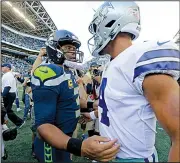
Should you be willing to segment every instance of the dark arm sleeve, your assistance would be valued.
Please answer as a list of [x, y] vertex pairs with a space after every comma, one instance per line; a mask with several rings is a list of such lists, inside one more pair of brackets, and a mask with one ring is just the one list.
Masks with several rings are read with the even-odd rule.
[[30, 82], [27, 82], [27, 86], [31, 87], [29, 86], [31, 86]]
[[9, 92], [11, 88], [12, 87], [9, 86], [5, 87], [2, 93], [2, 96], [5, 97]]
[[17, 76], [17, 80], [21, 83], [25, 82], [24, 81], [24, 77], [23, 79], [18, 77]]
[[92, 84], [88, 83], [86, 87], [87, 92], [86, 90], [87, 94], [91, 94], [92, 92]]

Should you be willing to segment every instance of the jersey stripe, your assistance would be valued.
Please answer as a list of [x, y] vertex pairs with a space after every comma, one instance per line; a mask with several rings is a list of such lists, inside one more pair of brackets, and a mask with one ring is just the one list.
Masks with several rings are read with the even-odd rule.
[[143, 54], [140, 59], [139, 59], [137, 63], [144, 61], [146, 61], [152, 59], [158, 58], [169, 57], [176, 58], [180, 58], [180, 52], [179, 50], [167, 49], [159, 49], [157, 50], [149, 51]]
[[64, 74], [66, 75], [62, 75], [57, 78], [53, 79], [51, 79], [45, 82], [44, 85], [47, 86], [55, 86], [60, 84], [65, 81], [69, 79], [71, 79], [71, 75], [69, 74]]
[[161, 58], [155, 58], [140, 62], [136, 64], [136, 68], [144, 65], [151, 64], [157, 62], [161, 62], [168, 61], [166, 62], [171, 61], [169, 62], [173, 61], [176, 62], [180, 62], [180, 59], [179, 58], [167, 57], [163, 57]]
[[162, 62], [157, 62], [149, 64], [138, 66], [140, 67], [135, 68], [134, 73], [134, 79], [140, 75], [144, 73], [151, 72], [152, 74], [154, 70], [154, 72], [160, 71], [159, 72], [163, 70], [168, 70], [166, 71], [174, 70], [179, 71], [180, 67], [180, 63], [175, 61], [166, 61]]
[[40, 86], [40, 82], [39, 79], [34, 78], [34, 76], [32, 76], [31, 79], [31, 83], [36, 86]]

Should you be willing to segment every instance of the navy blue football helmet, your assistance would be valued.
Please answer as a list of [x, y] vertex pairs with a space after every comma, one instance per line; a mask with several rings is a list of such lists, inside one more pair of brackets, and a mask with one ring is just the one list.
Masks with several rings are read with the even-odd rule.
[[[79, 40], [72, 32], [65, 30], [58, 30], [56, 31], [50, 35], [46, 42], [46, 47], [47, 55], [50, 60], [56, 64], [63, 64], [64, 60], [66, 59], [72, 61], [71, 59], [66, 56], [70, 53], [75, 54], [75, 59], [74, 57], [73, 61], [81, 63], [83, 62], [84, 53], [81, 51], [79, 51], [80, 45], [81, 47], [81, 43]], [[76, 48], [72, 50], [70, 50], [64, 51], [62, 47], [62, 46], [66, 46], [64, 45], [72, 45]]]

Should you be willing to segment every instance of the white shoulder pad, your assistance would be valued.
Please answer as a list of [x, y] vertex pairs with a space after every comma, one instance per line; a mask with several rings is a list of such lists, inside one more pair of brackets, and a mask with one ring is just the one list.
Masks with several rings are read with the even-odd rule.
[[174, 42], [170, 41], [155, 41], [147, 43], [147, 49], [146, 46], [143, 50], [143, 51], [139, 57], [138, 62], [137, 60], [136, 65], [134, 71], [134, 75], [133, 79], [134, 83], [139, 91], [142, 93], [142, 83], [146, 75], [151, 74], [159, 73], [163, 74], [167, 74], [171, 76], [176, 80], [180, 77], [179, 72], [180, 74], [180, 52]]

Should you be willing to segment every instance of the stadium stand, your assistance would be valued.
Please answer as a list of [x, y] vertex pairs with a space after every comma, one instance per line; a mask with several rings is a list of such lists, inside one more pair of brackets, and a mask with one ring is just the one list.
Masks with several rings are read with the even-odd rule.
[[46, 38], [51, 34], [51, 32], [57, 29], [56, 25], [54, 23], [42, 5], [41, 2], [37, 1], [15, 1], [7, 2], [9, 1], [5, 1], [3, 2], [2, 3], [2, 12], [1, 10], [2, 18], [2, 24], [7, 26], [17, 31], [25, 34], [30, 35], [33, 37]]
[[29, 63], [24, 60], [18, 58], [12, 57], [14, 56], [9, 56], [3, 55], [1, 59], [2, 61], [2, 63], [8, 63], [14, 66], [15, 67], [14, 71], [18, 72], [24, 76], [27, 75], [27, 72], [31, 66], [30, 63]]
[[58, 28], [56, 26], [40, 2], [32, 1], [17, 2], [13, 1], [9, 2], [7, 1], [2, 3], [2, 11], [1, 16], [2, 14], [1, 37], [1, 45], [2, 63], [8, 63], [12, 64], [15, 68], [15, 70], [23, 75], [25, 75], [31, 66], [32, 63], [38, 54], [41, 47], [45, 47], [45, 41], [48, 35]]
[[46, 45], [44, 45], [45, 43], [45, 41], [40, 40], [33, 38], [24, 36], [20, 34], [17, 34], [3, 27], [1, 29], [2, 37], [2, 41], [11, 43], [25, 48], [33, 50], [38, 50], [42, 47]]

